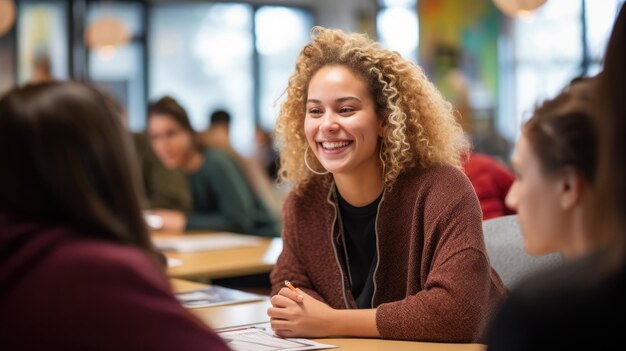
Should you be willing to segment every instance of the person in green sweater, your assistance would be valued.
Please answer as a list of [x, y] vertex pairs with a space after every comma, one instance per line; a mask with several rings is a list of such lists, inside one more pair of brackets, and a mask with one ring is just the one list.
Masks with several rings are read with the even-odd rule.
[[187, 186], [187, 181], [185, 175], [181, 172], [177, 170], [165, 167], [153, 151], [146, 133], [131, 133], [135, 151], [133, 160], [140, 165], [142, 173], [142, 181], [146, 195], [145, 203], [141, 206], [145, 209], [170, 209], [185, 212], [191, 211], [192, 207], [192, 203], [191, 194]]
[[195, 132], [183, 107], [174, 99], [166, 96], [148, 106], [148, 124], [147, 131], [153, 149], [163, 164], [170, 169], [179, 169], [186, 175], [193, 200], [192, 212], [186, 213], [174, 210], [156, 209], [152, 213], [162, 217], [164, 230], [174, 231], [195, 230], [213, 230], [228, 231], [265, 236], [280, 236], [280, 224], [250, 187], [238, 166], [224, 151], [214, 148], [203, 148], [197, 140]]
[[103, 95], [108, 107], [118, 116], [131, 138], [133, 147], [131, 151], [132, 162], [140, 166], [142, 182], [144, 188], [145, 196], [141, 200], [141, 206], [143, 210], [158, 209], [170, 209], [185, 212], [190, 212], [192, 205], [191, 193], [186, 185], [187, 180], [184, 174], [178, 170], [174, 169], [169, 169], [163, 165], [152, 149], [149, 138], [145, 132], [131, 132], [129, 128], [127, 111], [119, 102], [111, 91], [103, 87], [98, 87], [99, 92]]

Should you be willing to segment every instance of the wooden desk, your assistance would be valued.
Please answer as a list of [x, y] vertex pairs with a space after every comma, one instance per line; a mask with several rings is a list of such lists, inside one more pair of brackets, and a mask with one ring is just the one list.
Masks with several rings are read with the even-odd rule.
[[[389, 350], [402, 351], [483, 351], [487, 348], [481, 344], [458, 344], [413, 342], [392, 340], [353, 338], [330, 338], [326, 339], [315, 339], [319, 342], [338, 346], [342, 350], [377, 351], [385, 351]], [[214, 329], [220, 329], [253, 324], [266, 323], [270, 321], [266, 313], [267, 309], [270, 305], [269, 300], [257, 302], [245, 303], [234, 305], [192, 309], [191, 312]], [[203, 284], [174, 279], [172, 283], [174, 291], [183, 292], [202, 288], [207, 286]]]
[[[260, 238], [262, 243], [258, 246], [195, 252], [179, 252], [167, 251], [163, 253], [169, 258], [177, 259], [182, 261], [181, 265], [167, 268], [167, 275], [173, 278], [184, 278], [188, 279], [201, 278], [213, 279], [218, 278], [233, 277], [251, 274], [264, 273], [271, 272], [282, 249], [282, 242], [280, 238]], [[172, 234], [155, 232], [153, 235], [160, 236], [171, 236]]]
[[[267, 310], [271, 305], [268, 298], [267, 300], [231, 305], [192, 309], [190, 311], [213, 329], [221, 329], [254, 324], [265, 323], [269, 321], [267, 314]], [[171, 280], [173, 289], [176, 293], [200, 289], [207, 286], [204, 284], [175, 279]]]
[[440, 343], [417, 342], [379, 339], [347, 338], [341, 338], [337, 339], [330, 338], [326, 339], [315, 339], [315, 341], [322, 343], [335, 345], [339, 346], [339, 350], [382, 351], [387, 351], [391, 350], [396, 351], [482, 351], [486, 350], [486, 346], [481, 344], [462, 344]]

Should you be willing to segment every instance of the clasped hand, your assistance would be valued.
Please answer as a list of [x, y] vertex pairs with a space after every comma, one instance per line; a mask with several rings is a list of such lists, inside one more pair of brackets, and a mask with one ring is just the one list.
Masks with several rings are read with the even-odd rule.
[[336, 310], [312, 297], [298, 288], [295, 292], [285, 287], [280, 290], [278, 294], [274, 295], [271, 299], [272, 307], [268, 308], [267, 312], [270, 318], [272, 328], [277, 335], [283, 337], [327, 337], [335, 334], [333, 331], [333, 316]]

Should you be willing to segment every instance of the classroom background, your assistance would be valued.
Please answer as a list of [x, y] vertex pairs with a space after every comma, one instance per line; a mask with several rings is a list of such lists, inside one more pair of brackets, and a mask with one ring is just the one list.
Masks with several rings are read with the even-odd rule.
[[522, 123], [542, 100], [553, 96], [573, 79], [598, 73], [601, 67], [601, 59], [616, 12], [624, 0], [550, 0], [531, 12], [508, 4], [540, 3], [544, 1], [440, 0], [372, 0], [174, 1], [2, 0], [0, 19], [0, 93], [15, 85], [45, 79], [72, 79], [92, 82], [109, 91], [128, 112], [128, 127], [135, 132], [145, 129], [147, 101], [170, 95], [187, 109], [194, 128], [200, 132], [208, 127], [210, 112], [220, 109], [231, 113], [230, 144], [243, 156], [254, 156], [257, 151], [257, 130], [269, 131], [273, 128], [285, 87], [299, 51], [308, 40], [311, 26], [318, 25], [365, 33], [422, 66], [430, 78], [459, 111], [464, 128], [471, 135], [475, 151], [490, 154], [506, 164]]

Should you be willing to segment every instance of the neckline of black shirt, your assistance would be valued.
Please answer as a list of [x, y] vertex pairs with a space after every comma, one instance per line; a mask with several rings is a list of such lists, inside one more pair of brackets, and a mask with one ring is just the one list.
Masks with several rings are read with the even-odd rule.
[[358, 308], [371, 308], [374, 289], [373, 275], [375, 270], [377, 261], [376, 242], [376, 219], [378, 206], [382, 198], [382, 194], [370, 204], [359, 207], [353, 206], [342, 198], [337, 190], [337, 195], [343, 231], [343, 245], [345, 245], [345, 261], [349, 273], [350, 289]]
[[378, 205], [382, 198], [383, 193], [380, 194], [374, 201], [367, 205], [358, 207], [354, 206], [349, 203], [340, 195], [339, 191], [337, 191], [337, 196], [339, 205], [341, 210], [347, 212], [350, 216], [367, 217], [375, 214], [378, 209]]

